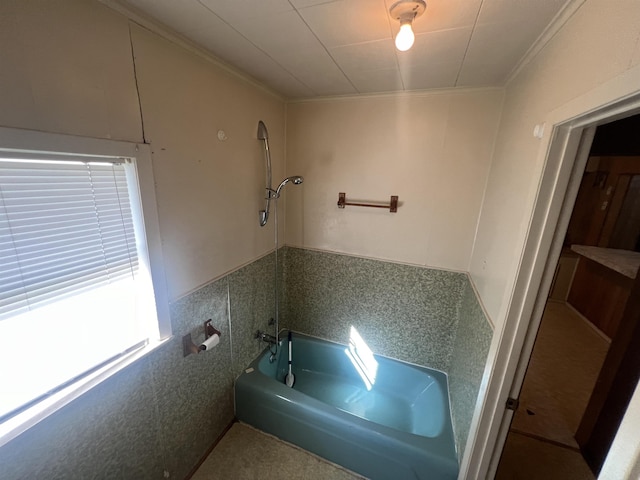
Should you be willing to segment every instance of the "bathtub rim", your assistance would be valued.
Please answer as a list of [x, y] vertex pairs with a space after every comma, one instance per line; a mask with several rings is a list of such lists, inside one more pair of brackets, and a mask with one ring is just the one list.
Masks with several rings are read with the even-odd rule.
[[[449, 409], [449, 422], [452, 428], [454, 436], [454, 445], [456, 456], [460, 463], [460, 451], [455, 432], [455, 423], [453, 419], [453, 414], [450, 388], [450, 381], [448, 373], [440, 369], [392, 357], [382, 354], [374, 353], [375, 356], [402, 363], [413, 367], [424, 368], [437, 372], [445, 377], [446, 385], [446, 392]], [[282, 328], [278, 334], [278, 338], [280, 338], [278, 354], [285, 338], [281, 333], [290, 331], [304, 336], [318, 340], [336, 344], [348, 348], [348, 345], [332, 340], [287, 328]], [[262, 357], [267, 347], [265, 347], [257, 357], [253, 359], [251, 363], [257, 359]], [[234, 382], [249, 367], [247, 366], [234, 380]]]
[[[449, 377], [448, 373], [437, 368], [408, 361], [373, 352], [375, 356], [402, 363], [415, 367], [422, 368], [426, 368], [444, 375], [447, 379], [447, 387]], [[322, 341], [339, 345], [345, 347], [349, 346], [340, 342], [299, 331], [287, 328], [282, 328], [279, 333], [280, 343], [281, 344], [286, 341], [281, 332], [286, 332], [290, 331], [295, 334], [299, 334], [306, 337]], [[260, 357], [264, 352], [264, 348], [259, 355]], [[279, 345], [279, 349], [283, 346]]]
[[[296, 396], [301, 395], [311, 400], [312, 405], [321, 405], [335, 410], [340, 417], [352, 418], [355, 423], [363, 427], [367, 425], [375, 425], [374, 430], [389, 434], [393, 436], [398, 434], [415, 438], [422, 443], [430, 444], [434, 442], [437, 446], [438, 438], [428, 437], [397, 429], [373, 422], [330, 405], [304, 393], [289, 388], [282, 384], [288, 390], [293, 390]], [[455, 435], [448, 374], [442, 370], [398, 359], [384, 355], [374, 353], [374, 355], [392, 361], [397, 362], [421, 369], [427, 369], [438, 373], [443, 376], [446, 386], [446, 392], [448, 416], [448, 424], [451, 428], [450, 433], [453, 446], [455, 460], [460, 468], [460, 453]], [[249, 375], [255, 372], [265, 379], [280, 385], [276, 378], [271, 377], [260, 371], [258, 363], [270, 352], [268, 344], [234, 380], [234, 412], [237, 412], [236, 383], [245, 375]], [[280, 338], [277, 355], [282, 351], [286, 336], [281, 335], [282, 332], [290, 332], [309, 338], [347, 348], [346, 344], [287, 328], [282, 328], [278, 334]]]

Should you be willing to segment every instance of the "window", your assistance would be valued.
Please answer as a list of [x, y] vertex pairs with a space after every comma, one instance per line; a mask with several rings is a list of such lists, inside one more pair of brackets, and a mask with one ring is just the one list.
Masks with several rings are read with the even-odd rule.
[[1, 425], [22, 423], [21, 417], [56, 398], [67, 396], [90, 378], [94, 381], [118, 364], [170, 335], [165, 294], [161, 291], [163, 284], [153, 182], [148, 148], [127, 143], [0, 129], [0, 437], [5, 433]]

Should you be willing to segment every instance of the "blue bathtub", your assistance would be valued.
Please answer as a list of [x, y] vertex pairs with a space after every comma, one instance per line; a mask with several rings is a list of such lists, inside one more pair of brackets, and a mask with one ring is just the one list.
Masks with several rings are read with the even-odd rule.
[[358, 338], [347, 346], [295, 333], [293, 337], [293, 371], [295, 383], [292, 389], [283, 384], [287, 368], [287, 344], [283, 341], [275, 362], [269, 362], [269, 351], [265, 350], [236, 380], [235, 389], [236, 416], [239, 420], [372, 479], [457, 479], [458, 464], [451, 421], [446, 375], [441, 372], [374, 355]]

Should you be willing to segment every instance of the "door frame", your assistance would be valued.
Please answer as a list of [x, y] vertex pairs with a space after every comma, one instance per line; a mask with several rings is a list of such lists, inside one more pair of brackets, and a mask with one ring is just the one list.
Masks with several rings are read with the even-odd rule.
[[[514, 359], [516, 366], [508, 396], [512, 398], [519, 398], [542, 319], [568, 227], [597, 127], [590, 123], [589, 125], [572, 127], [558, 126], [552, 145], [556, 142], [564, 148], [562, 166], [560, 164], [554, 192], [548, 206], [547, 228], [542, 232], [540, 256], [544, 256], [544, 245], [548, 245], [546, 259], [540, 258], [539, 263], [544, 264], [537, 289], [534, 283], [530, 283], [530, 290], [537, 290], [528, 325], [520, 325], [520, 328], [525, 330], [520, 355], [515, 354]], [[489, 477], [493, 478], [496, 474], [515, 411], [505, 410], [501, 423], [499, 433], [489, 467]], [[551, 239], [544, 237], [551, 233]]]
[[537, 159], [543, 166], [526, 236], [514, 276], [502, 328], [494, 332], [477, 407], [473, 417], [467, 448], [461, 464], [459, 479], [483, 479], [495, 476], [513, 414], [506, 406], [507, 398], [513, 395], [516, 399], [520, 391], [560, 252], [596, 127], [640, 112], [640, 92], [637, 81], [640, 76], [640, 68], [635, 68], [570, 101], [549, 113], [543, 124], [552, 126], [543, 135]]

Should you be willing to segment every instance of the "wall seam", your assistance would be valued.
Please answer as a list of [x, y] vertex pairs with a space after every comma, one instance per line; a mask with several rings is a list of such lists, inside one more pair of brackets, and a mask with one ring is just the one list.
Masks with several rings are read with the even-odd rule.
[[211, 279], [193, 288], [186, 292], [182, 293], [178, 295], [174, 298], [170, 300], [170, 303], [174, 303], [196, 292], [201, 289], [230, 275], [253, 263], [258, 261], [270, 255], [275, 251], [272, 249], [267, 252], [253, 259], [243, 263], [234, 268], [214, 277]]
[[98, 0], [98, 1], [127, 18], [130, 22], [155, 34], [164, 39], [201, 58], [244, 83], [260, 90], [277, 99], [284, 100], [283, 96], [275, 91], [217, 57], [209, 51], [203, 48], [179, 33], [171, 30], [160, 22], [149, 17], [134, 7], [120, 0]]
[[145, 136], [144, 118], [141, 100], [137, 71], [135, 56], [135, 52], [132, 35], [131, 27], [131, 23], [129, 20], [128, 24], [128, 28], [130, 44], [133, 72], [134, 81], [135, 85], [139, 111], [142, 137], [143, 143], [147, 144], [146, 135]]
[[233, 345], [233, 338], [231, 306], [230, 295], [231, 297], [230, 290], [230, 285], [229, 274], [224, 278], [226, 282], [227, 298], [227, 317], [229, 333], [230, 355], [230, 365], [233, 370], [234, 360], [235, 359]]
[[[474, 236], [468, 264], [467, 265], [467, 272], [471, 278], [471, 268], [476, 248], [477, 238], [483, 210], [486, 198], [492, 168], [495, 157], [500, 129], [503, 119], [506, 94], [506, 90], [502, 88], [502, 95], [500, 109], [500, 113], [498, 118], [496, 132], [493, 139], [490, 156], [491, 158], [491, 164], [484, 180], [485, 183], [482, 198], [478, 215], [476, 222]], [[478, 294], [477, 288], [473, 290]]]

